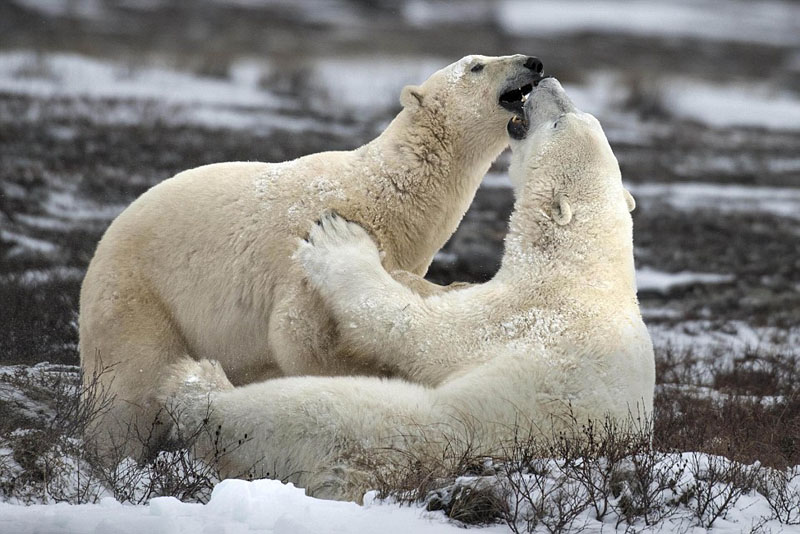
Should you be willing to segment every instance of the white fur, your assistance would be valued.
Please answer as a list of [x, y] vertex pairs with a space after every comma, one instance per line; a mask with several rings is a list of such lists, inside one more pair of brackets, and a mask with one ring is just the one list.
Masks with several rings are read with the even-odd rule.
[[[381, 265], [377, 248], [362, 227], [331, 214], [325, 216], [296, 254], [338, 321], [343, 338], [351, 350], [373, 355], [380, 364], [417, 383], [362, 377], [305, 377], [280, 379], [211, 393], [212, 425], [222, 424], [222, 434], [232, 441], [246, 433], [254, 439], [232, 455], [230, 468], [234, 474], [254, 464], [266, 466], [272, 476], [293, 480], [314, 496], [359, 499], [368, 475], [361, 461], [376, 450], [397, 450], [399, 455], [422, 447], [435, 456], [442, 453], [444, 430], [469, 426], [477, 447], [489, 447], [512, 440], [515, 428], [525, 434], [569, 429], [573, 417], [578, 423], [610, 417], [623, 423], [631, 414], [646, 417], [651, 413], [654, 387], [654, 359], [649, 335], [640, 317], [634, 283], [631, 219], [617, 163], [597, 120], [572, 108], [557, 81], [543, 81], [527, 105], [533, 128], [525, 140], [513, 144], [512, 179], [517, 186], [517, 197], [501, 269], [492, 282], [425, 298], [396, 282]], [[199, 424], [205, 411], [177, 386], [162, 391], [184, 407], [186, 424]], [[554, 221], [554, 210], [565, 211], [572, 213], [568, 221]]]
[[[112, 223], [99, 245], [82, 286], [80, 308], [80, 359], [87, 378], [99, 367], [114, 366], [102, 378], [106, 390], [116, 397], [112, 410], [98, 424], [110, 440], [126, 440], [124, 433], [130, 424], [146, 433], [160, 406], [154, 399], [166, 366], [189, 359], [216, 359], [235, 385], [287, 375], [386, 374], [366, 361], [349, 359], [337, 341], [336, 324], [291, 258], [297, 239], [307, 233], [322, 210], [333, 209], [367, 228], [382, 248], [383, 265], [405, 282], [432, 293], [442, 290], [422, 279], [435, 253], [456, 228], [489, 165], [507, 144], [505, 124], [512, 115], [498, 105], [498, 97], [508, 79], [524, 71], [525, 56], [474, 57], [487, 65], [480, 73], [470, 74], [459, 62], [432, 75], [422, 86], [403, 89], [404, 108], [379, 138], [354, 151], [315, 154], [279, 164], [249, 162], [221, 163], [185, 171], [147, 191]], [[136, 453], [132, 439], [124, 445]]]

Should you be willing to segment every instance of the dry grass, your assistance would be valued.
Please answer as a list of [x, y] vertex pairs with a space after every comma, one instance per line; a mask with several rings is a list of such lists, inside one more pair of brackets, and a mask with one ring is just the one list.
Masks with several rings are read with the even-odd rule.
[[[220, 467], [228, 454], [233, 454], [248, 438], [238, 440], [234, 443], [221, 443], [219, 428], [213, 429], [205, 425], [181, 435], [180, 441], [172, 442], [170, 449], [157, 452], [149, 458], [138, 461], [126, 456], [122, 447], [104, 448], [101, 455], [90, 422], [105, 412], [113, 400], [102, 387], [100, 377], [110, 369], [104, 369], [93, 374], [92, 378], [84, 383], [73, 367], [45, 365], [31, 367], [17, 366], [13, 373], [0, 375], [0, 448], [9, 453], [0, 455], [0, 494], [4, 500], [25, 503], [45, 502], [92, 503], [105, 496], [112, 496], [119, 501], [140, 504], [154, 497], [169, 495], [186, 501], [206, 502], [215, 484], [221, 480]], [[124, 440], [139, 440], [144, 446], [152, 433], [130, 428]], [[201, 439], [214, 446], [210, 457], [199, 458], [195, 447]], [[240, 478], [253, 478], [257, 472], [240, 473]], [[175, 420], [175, 414], [165, 413], [161, 417]]]
[[[520, 431], [509, 443], [479, 444], [478, 422], [466, 416], [457, 424], [442, 429], [437, 447], [418, 446], [366, 452], [361, 460], [379, 497], [423, 504], [463, 524], [506, 523], [513, 532], [577, 532], [595, 520], [634, 530], [668, 521], [679, 530], [712, 526], [731, 511], [742, 496], [757, 491], [767, 498], [772, 515], [753, 525], [752, 532], [763, 531], [767, 520], [800, 525], [799, 464], [800, 395], [792, 377], [798, 361], [790, 356], [749, 352], [724, 364], [710, 365], [691, 352], [661, 351], [658, 355], [658, 382], [654, 420], [634, 419], [628, 422], [598, 421], [577, 428], [572, 434], [544, 437]], [[8, 454], [0, 454], [0, 491], [5, 499], [20, 502], [93, 502], [108, 494], [123, 502], [142, 503], [155, 496], [172, 495], [184, 500], [206, 502], [220, 477], [219, 464], [248, 438], [220, 444], [219, 429], [202, 427], [184, 437], [184, 441], [144, 462], [135, 462], [115, 450], [100, 459], [86, 434], [89, 421], [108, 406], [109, 399], [99, 388], [98, 375], [82, 387], [74, 368], [49, 366], [19, 367], [16, 372], [0, 376], [0, 392], [17, 392], [0, 398], [0, 448], [7, 447]], [[214, 454], [200, 461], [194, 448], [199, 439], [214, 443]], [[245, 479], [266, 473], [241, 473]], [[163, 414], [174, 421], [176, 414]]]
[[710, 365], [710, 372], [698, 373], [709, 365], [693, 352], [666, 351], [658, 355], [659, 384], [655, 401], [655, 416], [652, 421], [636, 420], [624, 425], [610, 421], [599, 421], [581, 428], [577, 436], [555, 435], [543, 440], [540, 435], [519, 435], [511, 442], [488, 448], [478, 446], [473, 439], [475, 422], [464, 423], [460, 432], [443, 432], [440, 438], [448, 444], [440, 458], [426, 453], [390, 451], [373, 454], [371, 469], [379, 496], [426, 504], [429, 510], [443, 510], [448, 516], [463, 523], [478, 524], [502, 521], [515, 532], [576, 532], [584, 528], [586, 520], [613, 521], [618, 527], [649, 526], [673, 520], [685, 531], [694, 526], [709, 528], [731, 511], [742, 496], [756, 490], [767, 498], [773, 514], [752, 527], [753, 532], [762, 531], [767, 520], [775, 519], [786, 525], [800, 522], [800, 491], [796, 490], [800, 472], [791, 466], [800, 465], [800, 387], [792, 380], [798, 361], [790, 355], [750, 351], [725, 364]]
[[800, 359], [793, 355], [764, 353], [752, 350], [746, 352], [731, 362], [710, 365], [710, 378], [700, 377], [693, 369], [697, 367], [697, 357], [690, 352], [681, 354], [667, 349], [659, 355], [659, 386], [655, 399], [655, 442], [664, 449], [703, 451], [747, 463], [759, 462], [764, 465], [780, 469], [800, 465], [800, 384], [796, 379], [796, 371], [800, 366]]

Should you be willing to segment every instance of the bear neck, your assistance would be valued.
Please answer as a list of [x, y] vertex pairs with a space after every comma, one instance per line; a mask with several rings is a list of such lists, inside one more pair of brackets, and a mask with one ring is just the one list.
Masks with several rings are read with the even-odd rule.
[[[586, 288], [586, 296], [591, 299], [599, 294], [608, 294], [610, 298], [631, 298], [635, 303], [636, 291], [631, 218], [622, 202], [594, 202], [595, 213], [580, 221], [577, 216], [565, 226], [558, 226], [549, 216], [541, 197], [522, 196], [516, 200], [505, 243], [505, 252], [498, 279], [511, 283], [514, 288], [532, 287], [538, 295], [561, 298], [559, 287], [573, 294], [575, 287]], [[549, 292], [546, 286], [553, 286]], [[622, 199], [621, 189], [618, 196]]]
[[424, 274], [433, 256], [452, 234], [469, 206], [482, 179], [492, 162], [505, 147], [505, 135], [499, 135], [495, 145], [487, 144], [478, 149], [462, 141], [463, 133], [448, 127], [441, 112], [403, 109], [380, 136], [366, 146], [366, 157], [378, 161], [391, 161], [392, 165], [380, 166], [379, 171], [366, 178], [372, 181], [372, 185], [394, 208], [385, 212], [387, 219], [380, 224], [387, 239], [382, 239], [383, 243], [391, 244], [392, 250], [386, 250], [385, 266], [389, 269], [401, 269]]

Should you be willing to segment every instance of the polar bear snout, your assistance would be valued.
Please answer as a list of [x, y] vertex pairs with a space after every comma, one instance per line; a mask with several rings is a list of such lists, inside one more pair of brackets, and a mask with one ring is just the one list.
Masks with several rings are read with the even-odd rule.
[[531, 91], [525, 100], [521, 116], [515, 116], [507, 123], [507, 132], [511, 138], [518, 141], [524, 139], [527, 135], [528, 131], [546, 123], [555, 125], [560, 117], [568, 113], [579, 112], [566, 93], [558, 80], [551, 76], [547, 76], [535, 81]]
[[539, 58], [533, 56], [529, 56], [525, 61], [523, 65], [526, 68], [533, 71], [538, 74], [541, 75], [543, 71], [543, 64]]
[[548, 77], [541, 80], [531, 94], [524, 108], [525, 116], [531, 125], [535, 127], [545, 122], [550, 122], [555, 121], [558, 117], [567, 113], [573, 113], [578, 111], [560, 83], [555, 77]]
[[501, 90], [498, 101], [501, 107], [518, 115], [522, 114], [523, 107], [529, 94], [542, 78], [543, 68], [543, 63], [539, 58], [532, 56], [528, 56], [523, 59], [521, 63], [516, 63], [511, 74]]

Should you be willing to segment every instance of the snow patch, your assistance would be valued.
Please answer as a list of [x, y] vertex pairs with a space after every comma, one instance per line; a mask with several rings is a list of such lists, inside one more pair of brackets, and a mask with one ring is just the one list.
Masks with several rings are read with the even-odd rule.
[[102, 21], [106, 16], [106, 10], [100, 0], [72, 0], [68, 1], [40, 0], [13, 0], [11, 1], [19, 6], [46, 16], [53, 17], [66, 17], [97, 21]]
[[419, 85], [449, 61], [434, 57], [420, 57], [375, 55], [340, 58], [325, 58], [315, 61], [310, 67], [311, 73], [309, 77], [312, 94], [325, 94], [329, 98], [322, 102], [315, 98], [311, 103], [312, 106], [325, 106], [321, 111], [330, 112], [332, 106], [340, 106], [349, 111], [382, 111], [399, 106], [399, 98], [402, 87], [410, 84]]
[[0, 275], [0, 284], [11, 284], [27, 286], [33, 286], [38, 285], [52, 281], [74, 281], [83, 279], [85, 270], [73, 267], [65, 267], [61, 266], [48, 269], [33, 269], [24, 271], [17, 273], [9, 273]]
[[493, 18], [492, 5], [480, 0], [445, 1], [433, 2], [421, 0], [412, 0], [404, 4], [402, 10], [403, 17], [410, 25], [418, 27], [426, 27], [437, 26], [455, 23], [473, 23], [477, 25], [482, 25]]
[[800, 220], [800, 188], [752, 186], [705, 183], [645, 183], [639, 184], [629, 183], [625, 185], [637, 199], [643, 203], [654, 202], [662, 202], [677, 210], [684, 211], [694, 211], [702, 209], [716, 210], [723, 213], [734, 213], [738, 212], [753, 213], [762, 212]]
[[153, 99], [172, 103], [195, 104], [221, 104], [243, 106], [273, 106], [281, 103], [275, 96], [244, 83], [199, 76], [190, 73], [154, 68], [137, 68], [133, 66], [99, 60], [75, 54], [38, 54], [31, 52], [9, 52], [0, 54], [0, 90], [16, 94], [21, 94], [43, 98], [51, 98], [60, 96], [123, 99]]
[[[544, 0], [532, 4], [525, 0], [505, 0], [498, 4], [496, 17], [502, 27], [513, 34], [542, 36], [588, 32], [631, 35], [664, 38], [688, 38], [713, 41], [751, 42], [787, 46], [800, 44], [800, 6], [796, 3], [780, 1], [702, 0], [661, 2], [650, 0], [625, 1], [615, 0], [590, 1], [586, 0]], [[417, 19], [423, 15], [417, 9]]]
[[[0, 524], [5, 531], [23, 534], [38, 532], [68, 532], [72, 534], [103, 532], [153, 532], [186, 533], [209, 532], [244, 533], [251, 532], [274, 533], [314, 533], [327, 532], [350, 533], [379, 532], [386, 534], [426, 533], [435, 534], [464, 532], [462, 527], [446, 521], [442, 513], [428, 513], [417, 507], [391, 505], [373, 501], [361, 506], [348, 502], [328, 501], [307, 497], [303, 489], [272, 480], [247, 481], [231, 479], [223, 481], [215, 487], [208, 504], [184, 503], [172, 497], [153, 498], [147, 505], [123, 505], [108, 497], [93, 505], [20, 506], [0, 503]], [[506, 527], [493, 526], [480, 530], [488, 534], [507, 532]]]
[[481, 183], [481, 187], [490, 189], [494, 188], [507, 189], [513, 189], [513, 185], [507, 172], [489, 172], [484, 177]]
[[713, 359], [719, 364], [720, 357], [729, 362], [748, 352], [760, 352], [796, 356], [800, 356], [800, 328], [784, 329], [773, 327], [753, 327], [742, 321], [729, 321], [722, 324], [707, 320], [692, 320], [674, 324], [656, 323], [648, 324], [648, 330], [656, 347], [693, 351], [697, 356]]
[[679, 117], [696, 120], [714, 127], [733, 127], [737, 126], [760, 127], [781, 130], [800, 130], [800, 99], [762, 85], [719, 85], [690, 80], [672, 80], [663, 84], [663, 98], [667, 109]]
[[47, 255], [52, 254], [58, 251], [58, 246], [48, 241], [27, 236], [4, 229], [0, 231], [0, 241], [10, 242], [15, 244], [7, 253], [8, 257], [22, 255], [30, 252]]
[[48, 197], [42, 204], [44, 211], [51, 216], [74, 221], [90, 221], [94, 220], [103, 221], [109, 221], [113, 219], [125, 209], [126, 205], [118, 204], [101, 205], [84, 198], [79, 198], [76, 192], [68, 190], [48, 192]]
[[733, 281], [736, 277], [726, 274], [700, 273], [686, 271], [675, 273], [669, 273], [648, 268], [642, 268], [636, 270], [636, 279], [638, 291], [653, 291], [666, 294], [675, 288], [698, 284], [719, 284]]

